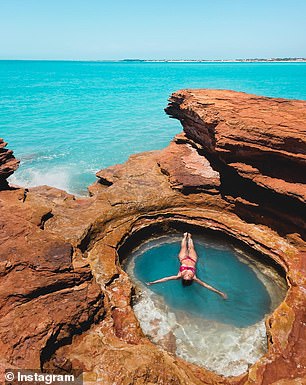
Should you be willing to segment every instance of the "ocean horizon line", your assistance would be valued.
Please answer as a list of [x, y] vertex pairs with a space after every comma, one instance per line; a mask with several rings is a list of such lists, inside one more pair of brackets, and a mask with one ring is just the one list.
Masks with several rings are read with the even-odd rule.
[[232, 59], [136, 59], [127, 59], [129, 58], [121, 59], [56, 59], [0, 59], [0, 62], [24, 62], [22, 61], [29, 62], [75, 62], [98, 63], [278, 63], [302, 63], [306, 62], [306, 58], [300, 57], [295, 57], [289, 58], [283, 57], [285, 58], [254, 58]]

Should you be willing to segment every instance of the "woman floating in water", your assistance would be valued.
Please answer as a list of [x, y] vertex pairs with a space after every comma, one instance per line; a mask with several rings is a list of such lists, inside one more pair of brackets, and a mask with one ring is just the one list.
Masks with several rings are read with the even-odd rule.
[[181, 249], [178, 257], [180, 261], [181, 265], [179, 271], [177, 275], [165, 277], [151, 282], [148, 282], [147, 285], [155, 284], [172, 280], [182, 279], [183, 284], [187, 285], [192, 283], [193, 280], [198, 283], [204, 287], [220, 295], [225, 299], [228, 298], [226, 294], [218, 290], [197, 278], [196, 275], [196, 264], [198, 257], [194, 247], [193, 241], [190, 233], [184, 233], [184, 235], [181, 244]]

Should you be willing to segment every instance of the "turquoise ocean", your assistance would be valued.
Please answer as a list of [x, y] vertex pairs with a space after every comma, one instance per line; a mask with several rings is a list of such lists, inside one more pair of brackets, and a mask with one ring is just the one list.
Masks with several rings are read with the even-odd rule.
[[21, 163], [19, 170], [11, 178], [11, 182], [27, 186], [47, 184], [61, 188], [76, 194], [86, 194], [86, 187], [95, 181], [95, 172], [102, 168], [125, 161], [133, 153], [166, 147], [176, 133], [182, 130], [180, 123], [168, 117], [163, 110], [171, 93], [179, 89], [192, 88], [206, 88], [229, 89], [267, 96], [306, 100], [306, 63], [160, 63], [138, 62], [75, 62], [53, 61], [0, 61], [0, 136], [5, 139]]

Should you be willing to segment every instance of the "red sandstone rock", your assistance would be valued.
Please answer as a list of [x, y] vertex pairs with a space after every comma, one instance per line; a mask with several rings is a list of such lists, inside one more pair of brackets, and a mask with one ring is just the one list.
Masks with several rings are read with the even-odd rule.
[[50, 357], [57, 345], [77, 332], [84, 330], [93, 322], [97, 320], [103, 309], [103, 299], [100, 288], [94, 281], [88, 263], [76, 255], [71, 244], [53, 236], [42, 229], [42, 218], [51, 211], [49, 207], [39, 205], [39, 196], [35, 205], [27, 203], [24, 190], [9, 190], [1, 192], [0, 197], [1, 214], [0, 219], [0, 331], [0, 347], [1, 357], [6, 359], [7, 367], [14, 365], [21, 368], [40, 368], [41, 364]]
[[13, 151], [5, 148], [7, 144], [7, 143], [4, 142], [2, 138], [0, 138], [0, 190], [8, 187], [8, 184], [6, 179], [18, 168], [19, 164], [19, 160], [15, 159], [14, 154], [13, 156]]
[[[172, 97], [170, 112], [181, 119], [187, 134], [180, 135], [164, 150], [134, 155], [125, 163], [97, 172], [99, 181], [89, 188], [93, 197], [79, 199], [60, 190], [48, 187], [0, 191], [0, 369], [14, 365], [20, 367], [41, 366], [45, 368], [84, 369], [85, 384], [104, 384], [219, 385], [223, 384], [240, 385], [281, 385], [302, 383], [305, 373], [305, 265], [305, 242], [301, 240], [304, 204], [304, 185], [297, 165], [304, 165], [303, 125], [305, 121], [302, 109], [304, 102], [269, 99], [231, 92], [202, 90], [179, 92]], [[144, 336], [135, 317], [131, 304], [135, 289], [121, 266], [118, 250], [126, 240], [144, 236], [142, 232], [165, 231], [182, 223], [223, 232], [271, 258], [285, 270], [288, 282], [288, 294], [283, 302], [266, 321], [268, 340], [268, 353], [240, 377], [226, 378], [184, 361], [171, 354], [176, 345], [172, 335], [165, 341], [163, 349], [153, 344]], [[284, 207], [273, 206], [271, 199], [277, 196]], [[284, 220], [283, 233], [278, 233], [280, 219]], [[263, 159], [273, 165], [270, 172]], [[280, 169], [289, 163], [282, 176]], [[280, 134], [281, 127], [286, 127], [286, 133]], [[24, 327], [26, 319], [30, 327]], [[288, 177], [293, 169], [292, 180]]]
[[220, 185], [220, 180], [219, 173], [212, 168], [208, 160], [203, 156], [198, 153], [197, 149], [190, 144], [185, 142], [181, 143], [183, 137], [182, 135], [177, 137], [176, 142], [172, 142], [167, 148], [162, 151], [158, 159], [158, 163], [161, 168], [162, 172], [166, 174], [169, 178], [169, 182], [173, 188], [180, 190], [184, 193], [199, 191], [205, 191], [208, 193], [217, 193]]
[[274, 226], [282, 222], [281, 232], [294, 228], [306, 236], [305, 222], [301, 221], [301, 217], [306, 216], [305, 207], [306, 190], [305, 186], [306, 164], [306, 101], [301, 101], [262, 97], [239, 92], [218, 90], [185, 90], [174, 93], [171, 97], [166, 112], [181, 121], [188, 138], [197, 143], [204, 153], [210, 156], [210, 160], [218, 169], [224, 180], [231, 180], [231, 185], [223, 184], [223, 193], [229, 195], [241, 195], [249, 201], [260, 205], [263, 214], [269, 211], [268, 217], [272, 217], [272, 211], [276, 219]]

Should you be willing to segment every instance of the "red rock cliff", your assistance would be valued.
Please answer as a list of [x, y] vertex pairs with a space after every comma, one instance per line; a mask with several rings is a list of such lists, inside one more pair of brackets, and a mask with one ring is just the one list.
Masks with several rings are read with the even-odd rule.
[[13, 151], [5, 148], [7, 144], [7, 143], [4, 142], [2, 138], [0, 138], [0, 190], [8, 187], [7, 178], [17, 169], [19, 165], [19, 161], [15, 159], [14, 154], [13, 156]]
[[[166, 110], [169, 115], [180, 120], [184, 128], [187, 137], [196, 143], [199, 150], [205, 155], [221, 174], [221, 183], [222, 194], [236, 204], [236, 210], [248, 216], [248, 210], [252, 215], [252, 219], [269, 224], [283, 233], [296, 231], [306, 237], [304, 220], [306, 216], [305, 207], [306, 191], [305, 187], [306, 163], [306, 102], [302, 101], [260, 97], [239, 92], [218, 90], [185, 90], [174, 93]], [[252, 205], [253, 209], [249, 210]]]

